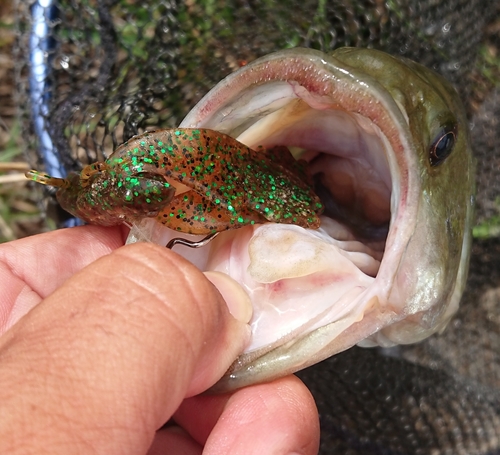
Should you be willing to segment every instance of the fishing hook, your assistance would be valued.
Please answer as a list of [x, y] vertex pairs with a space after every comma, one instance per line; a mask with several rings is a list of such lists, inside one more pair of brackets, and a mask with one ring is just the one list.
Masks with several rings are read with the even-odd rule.
[[202, 239], [198, 241], [190, 241], [186, 239], [182, 238], [173, 238], [167, 243], [166, 248], [171, 249], [176, 245], [181, 245], [186, 246], [192, 248], [197, 248], [205, 246], [219, 234], [219, 232], [209, 234]]

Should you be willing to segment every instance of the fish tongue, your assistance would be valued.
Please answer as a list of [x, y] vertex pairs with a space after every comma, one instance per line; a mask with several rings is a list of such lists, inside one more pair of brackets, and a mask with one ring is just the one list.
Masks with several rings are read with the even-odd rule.
[[[257, 229], [248, 246], [250, 261], [248, 272], [253, 279], [261, 283], [270, 283], [285, 279], [290, 279], [308, 276], [317, 273], [327, 273], [335, 276], [338, 280], [345, 276], [355, 276], [360, 271], [368, 275], [375, 275], [380, 264], [361, 243], [354, 240], [346, 241], [338, 241], [329, 237], [325, 231], [315, 232], [295, 226], [268, 224]], [[341, 248], [349, 245], [349, 249]]]
[[[307, 332], [332, 320], [364, 312], [362, 307], [357, 308], [360, 297], [373, 281], [380, 262], [362, 249], [363, 245], [355, 241], [337, 242], [322, 230], [314, 231], [296, 226], [269, 223], [222, 234], [212, 242], [210, 256], [206, 269], [225, 272], [241, 284], [248, 293], [253, 303], [254, 313], [251, 323], [253, 338], [247, 352], [270, 347], [294, 334]], [[351, 244], [351, 250], [344, 250], [345, 244]]]

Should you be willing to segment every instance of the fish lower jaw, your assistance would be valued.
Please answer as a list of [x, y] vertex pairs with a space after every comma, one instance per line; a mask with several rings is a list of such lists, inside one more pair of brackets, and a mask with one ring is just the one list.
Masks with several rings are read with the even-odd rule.
[[[221, 233], [204, 248], [193, 249], [179, 246], [174, 250], [189, 260], [203, 271], [217, 271], [225, 273], [239, 283], [250, 297], [253, 307], [253, 316], [251, 320], [252, 340], [245, 350], [245, 358], [253, 358], [299, 340], [328, 325], [328, 338], [332, 340], [338, 337], [339, 349], [343, 350], [372, 334], [372, 330], [363, 333], [356, 331], [358, 338], [346, 337], [347, 345], [341, 341], [343, 332], [354, 326], [367, 317], [379, 321], [381, 312], [394, 318], [395, 312], [384, 309], [387, 301], [386, 290], [379, 285], [376, 276], [381, 262], [373, 257], [381, 255], [361, 243], [352, 240], [340, 241], [331, 237], [325, 229], [312, 230], [293, 225], [266, 223]], [[173, 238], [181, 237], [191, 240], [198, 240], [203, 237], [175, 232], [151, 219], [146, 219], [132, 229], [132, 235], [135, 239], [165, 245]], [[337, 233], [346, 229], [341, 226], [336, 226]], [[380, 324], [373, 325], [373, 329], [380, 328]]]

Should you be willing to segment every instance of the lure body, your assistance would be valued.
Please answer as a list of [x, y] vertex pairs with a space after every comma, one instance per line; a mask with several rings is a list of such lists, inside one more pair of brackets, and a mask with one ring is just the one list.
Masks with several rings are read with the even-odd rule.
[[60, 187], [56, 196], [62, 207], [69, 212], [89, 223], [111, 226], [125, 222], [134, 223], [145, 217], [156, 217], [159, 222], [176, 231], [193, 234], [207, 234], [268, 221], [318, 229], [320, 224], [319, 215], [323, 209], [321, 202], [311, 189], [312, 183], [305, 166], [305, 162], [296, 161], [286, 147], [276, 147], [269, 150], [252, 150], [227, 135], [209, 129], [167, 129], [144, 133], [122, 144], [105, 162], [95, 163], [84, 168], [80, 174], [73, 174], [58, 185], [50, 177], [30, 172], [28, 177], [39, 182]]

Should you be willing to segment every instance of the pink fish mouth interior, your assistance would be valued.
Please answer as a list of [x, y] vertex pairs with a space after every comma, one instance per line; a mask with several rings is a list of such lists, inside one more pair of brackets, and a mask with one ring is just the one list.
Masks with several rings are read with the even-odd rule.
[[336, 241], [339, 247], [360, 271], [370, 277], [376, 277], [383, 254], [391, 217], [390, 205], [391, 201], [392, 181], [386, 151], [388, 144], [379, 128], [358, 114], [349, 113], [338, 109], [314, 109], [302, 100], [293, 100], [287, 105], [253, 124], [235, 138], [251, 147], [261, 146], [268, 148], [280, 145], [289, 147], [297, 158], [306, 159], [313, 177], [315, 192], [319, 195], [325, 207], [321, 231]]

